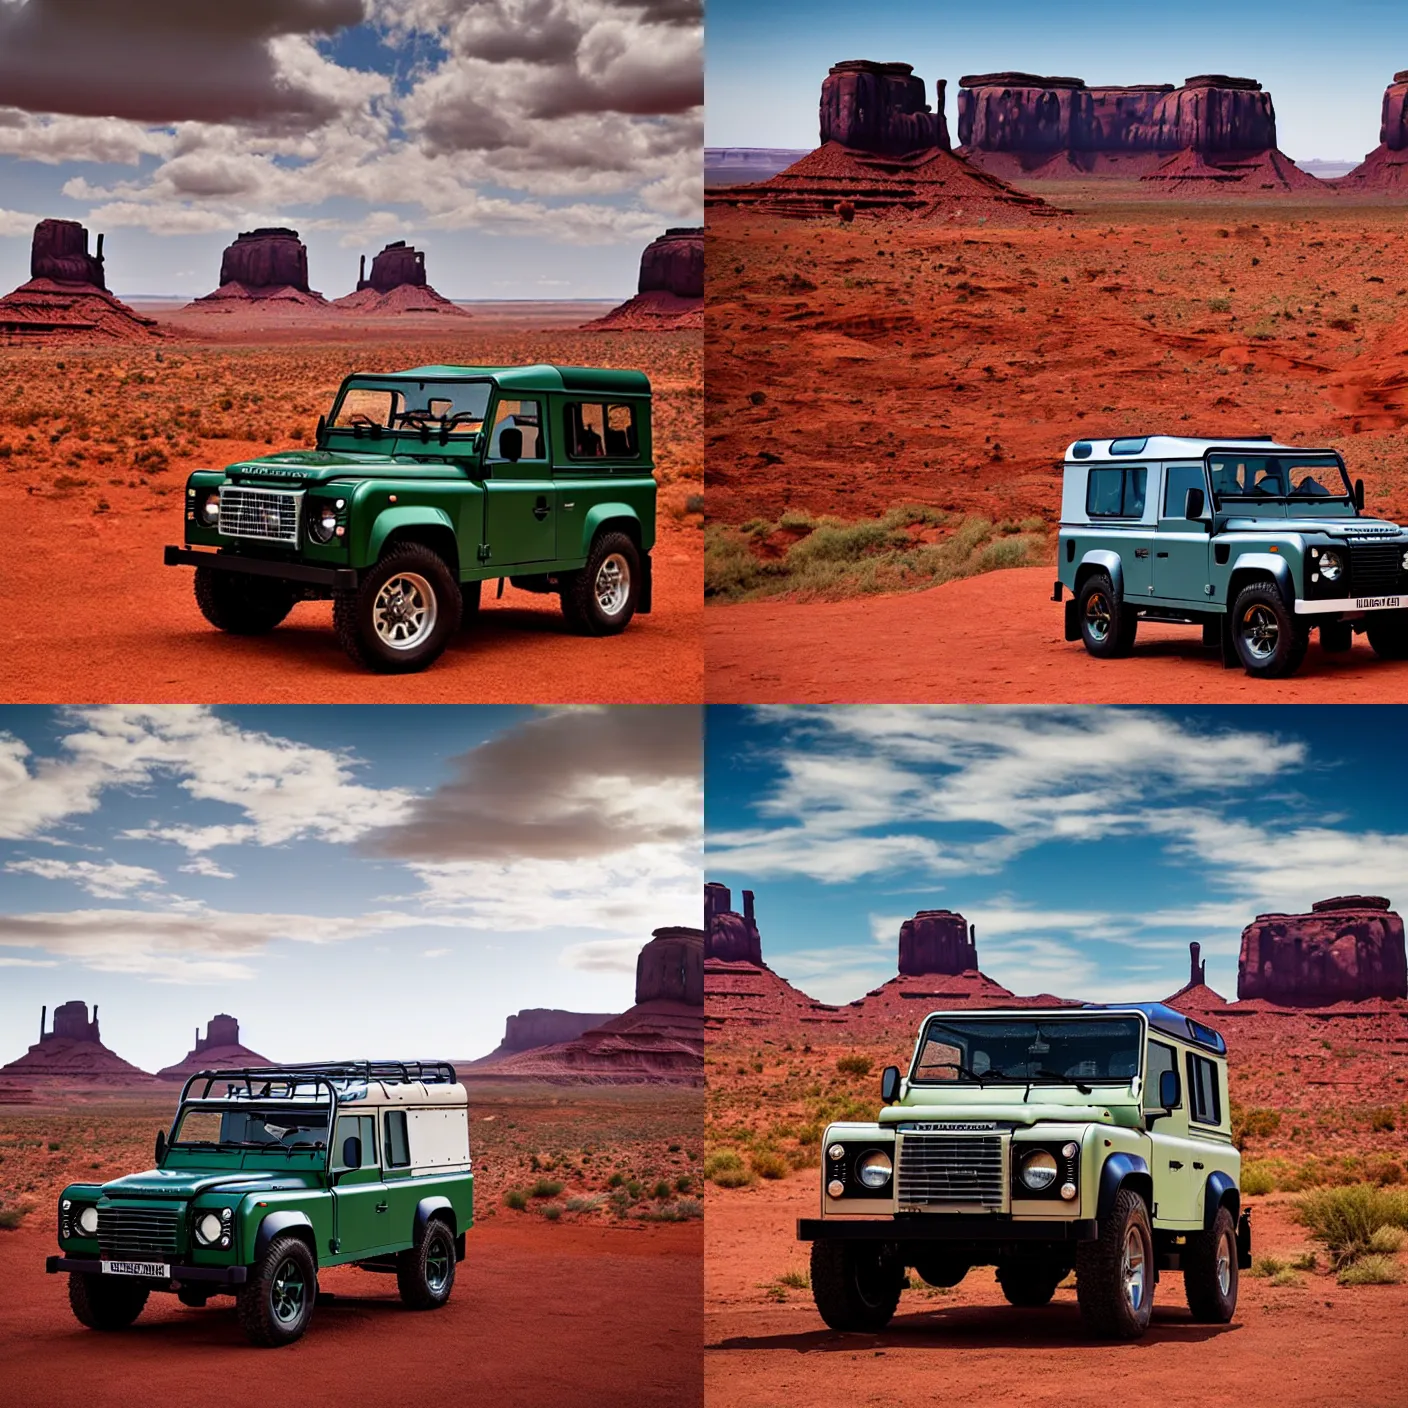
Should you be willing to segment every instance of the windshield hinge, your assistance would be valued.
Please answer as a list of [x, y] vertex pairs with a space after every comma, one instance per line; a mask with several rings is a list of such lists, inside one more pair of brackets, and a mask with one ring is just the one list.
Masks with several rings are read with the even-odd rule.
[[482, 543], [478, 545], [477, 554], [479, 562], [486, 563], [490, 560], [491, 554], [491, 549], [488, 543]]

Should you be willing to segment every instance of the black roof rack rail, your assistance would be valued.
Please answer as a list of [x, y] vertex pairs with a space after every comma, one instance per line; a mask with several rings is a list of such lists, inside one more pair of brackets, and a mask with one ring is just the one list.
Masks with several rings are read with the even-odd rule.
[[199, 1071], [187, 1079], [181, 1097], [183, 1101], [192, 1094], [197, 1083], [203, 1082], [203, 1088], [194, 1098], [210, 1098], [212, 1087], [225, 1083], [244, 1086], [251, 1098], [294, 1099], [300, 1087], [324, 1087], [334, 1094], [334, 1082], [376, 1081], [388, 1084], [457, 1084], [458, 1078], [454, 1065], [446, 1061], [356, 1061], [243, 1067]]

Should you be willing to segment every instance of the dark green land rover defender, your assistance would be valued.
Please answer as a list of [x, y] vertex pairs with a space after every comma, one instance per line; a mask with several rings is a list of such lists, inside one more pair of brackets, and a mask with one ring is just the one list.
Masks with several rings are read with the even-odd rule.
[[245, 635], [268, 633], [303, 599], [332, 599], [338, 639], [354, 660], [381, 673], [422, 670], [440, 656], [464, 617], [476, 611], [485, 579], [559, 597], [567, 622], [583, 635], [613, 635], [650, 607], [656, 505], [649, 379], [640, 371], [534, 365], [523, 367], [426, 366], [395, 373], [357, 373], [345, 379], [329, 416], [319, 420], [315, 449], [287, 451], [190, 475], [185, 496], [185, 547], [167, 546], [166, 565], [195, 565], [195, 594], [203, 615], [219, 629]]

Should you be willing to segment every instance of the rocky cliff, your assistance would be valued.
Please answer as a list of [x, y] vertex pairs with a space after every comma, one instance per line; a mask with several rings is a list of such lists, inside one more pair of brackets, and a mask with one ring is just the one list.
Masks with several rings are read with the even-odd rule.
[[665, 331], [703, 327], [704, 263], [704, 232], [702, 227], [675, 227], [667, 230], [648, 245], [641, 256], [637, 294], [601, 318], [584, 325], [589, 329], [635, 331]]
[[425, 253], [400, 240], [386, 245], [373, 259], [369, 277], [367, 273], [365, 254], [361, 257], [356, 290], [333, 301], [334, 307], [356, 313], [377, 315], [430, 313], [469, 316], [468, 312], [440, 294], [428, 283]]
[[209, 1020], [204, 1037], [196, 1028], [193, 1048], [182, 1060], [158, 1071], [159, 1078], [170, 1080], [182, 1080], [202, 1070], [218, 1070], [270, 1064], [268, 1059], [240, 1043], [239, 1022], [233, 1015], [221, 1013]]
[[901, 975], [958, 974], [978, 970], [974, 926], [970, 927], [962, 915], [948, 910], [920, 911], [901, 925], [899, 937], [898, 970]]
[[638, 955], [636, 979], [636, 1004], [659, 1001], [676, 1002], [703, 1007], [703, 975], [704, 933], [699, 929], [683, 927], [668, 927], [654, 930], [652, 939]]
[[218, 305], [222, 303], [246, 303], [252, 300], [276, 301], [298, 306], [325, 306], [324, 296], [309, 288], [307, 249], [294, 230], [282, 227], [263, 227], [240, 234], [222, 254], [219, 286], [214, 292], [195, 301], [193, 307]]
[[55, 1008], [52, 1030], [45, 1031], [45, 1012], [41, 1013], [39, 1040], [22, 1056], [0, 1069], [0, 1077], [12, 1077], [74, 1085], [147, 1085], [153, 1078], [119, 1057], [101, 1042], [96, 1005], [90, 1021], [86, 1003], [74, 999]]
[[31, 260], [31, 277], [89, 286], [105, 290], [103, 234], [97, 236], [96, 254], [88, 254], [88, 230], [78, 222], [64, 219], [44, 219], [36, 225], [32, 239]]
[[362, 257], [362, 272], [357, 285], [358, 291], [370, 288], [379, 293], [386, 293], [401, 285], [425, 286], [427, 282], [424, 253], [401, 240], [386, 245], [373, 259], [370, 277], [365, 276], [365, 256]]
[[731, 893], [727, 887], [717, 883], [710, 883], [705, 885], [705, 923], [706, 927], [705, 956], [727, 962], [743, 962], [762, 965], [761, 940], [754, 913], [754, 893], [750, 890], [742, 890], [743, 914], [731, 910]]
[[1405, 964], [1404, 922], [1382, 896], [1345, 896], [1316, 902], [1308, 914], [1261, 914], [1243, 930], [1239, 960], [1238, 999], [1260, 998], [1284, 1006], [1322, 1006], [1341, 1001], [1408, 997], [1408, 968]]
[[883, 155], [901, 155], [933, 148], [949, 151], [950, 143], [945, 116], [945, 81], [937, 81], [935, 109], [927, 103], [924, 81], [913, 73], [912, 65], [901, 63], [880, 63], [864, 60], [845, 60], [832, 66], [822, 84], [819, 109], [820, 143], [835, 142], [853, 150]]
[[1408, 70], [1394, 73], [1392, 82], [1387, 86], [1382, 100], [1379, 145], [1369, 153], [1361, 164], [1342, 178], [1341, 184], [1350, 189], [1397, 189], [1408, 185]]

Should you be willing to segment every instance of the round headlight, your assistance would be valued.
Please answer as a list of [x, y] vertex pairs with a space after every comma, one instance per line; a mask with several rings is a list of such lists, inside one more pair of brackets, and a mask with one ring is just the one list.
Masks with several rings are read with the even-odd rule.
[[1321, 554], [1319, 562], [1319, 569], [1324, 580], [1332, 582], [1337, 580], [1341, 577], [1343, 570], [1343, 564], [1339, 555], [1333, 552], [1326, 551]]
[[837, 1143], [833, 1143], [828, 1149], [827, 1153], [829, 1158], [834, 1161], [838, 1161], [845, 1157], [845, 1147]]
[[214, 1212], [206, 1212], [199, 1217], [196, 1223], [196, 1232], [198, 1240], [207, 1245], [211, 1245], [218, 1241], [222, 1234], [222, 1225], [220, 1217]]
[[832, 1179], [827, 1186], [827, 1191], [830, 1197], [835, 1198], [839, 1198], [843, 1195], [845, 1190], [844, 1183], [838, 1179]]
[[1061, 1197], [1066, 1200], [1072, 1200], [1076, 1197], [1077, 1191], [1075, 1184], [1070, 1182], [1063, 1184], [1060, 1193]]
[[875, 1149], [860, 1159], [856, 1167], [857, 1176], [862, 1185], [869, 1189], [879, 1189], [889, 1182], [893, 1170], [892, 1161], [887, 1153]]
[[1024, 1157], [1020, 1169], [1020, 1178], [1025, 1187], [1033, 1191], [1041, 1191], [1051, 1187], [1057, 1176], [1057, 1168], [1055, 1159], [1052, 1154], [1044, 1150], [1038, 1150]]
[[1074, 1142], [1068, 1142], [1063, 1146], [1062, 1151], [1063, 1156], [1067, 1158], [1073, 1158], [1078, 1152], [1078, 1145]]
[[331, 541], [336, 534], [337, 527], [336, 510], [330, 501], [319, 505], [315, 505], [309, 521], [311, 534], [318, 541], [324, 543]]
[[96, 1207], [90, 1205], [84, 1207], [79, 1213], [77, 1218], [79, 1229], [86, 1235], [91, 1236], [96, 1234], [98, 1226], [98, 1216]]
[[215, 526], [219, 522], [220, 508], [220, 501], [218, 492], [211, 492], [205, 498], [200, 507], [199, 514], [201, 521], [210, 526]]

